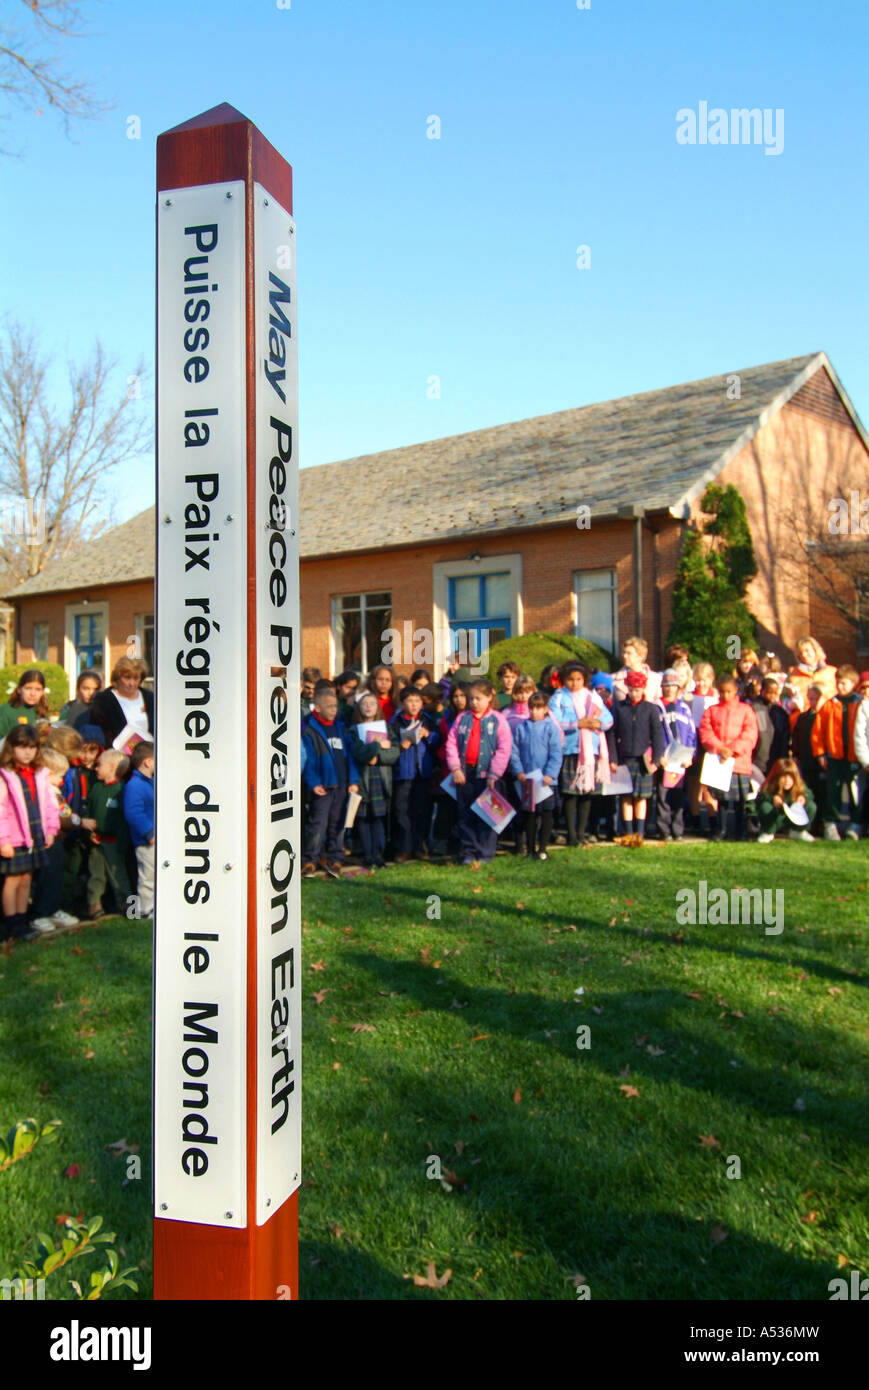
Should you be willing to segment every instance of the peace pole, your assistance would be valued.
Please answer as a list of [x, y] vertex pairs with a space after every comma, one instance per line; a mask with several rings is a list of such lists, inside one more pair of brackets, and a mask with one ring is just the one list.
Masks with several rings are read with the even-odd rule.
[[157, 143], [157, 344], [156, 873], [154, 1000], [154, 1297], [160, 1300], [298, 1298], [298, 1197], [301, 1163], [299, 812], [299, 638], [296, 287], [291, 168], [250, 121], [223, 104], [161, 135]]

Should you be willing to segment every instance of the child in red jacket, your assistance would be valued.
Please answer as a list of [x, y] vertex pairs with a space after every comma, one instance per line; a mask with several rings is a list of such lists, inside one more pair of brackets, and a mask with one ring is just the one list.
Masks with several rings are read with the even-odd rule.
[[701, 746], [706, 753], [717, 754], [722, 763], [734, 757], [734, 767], [729, 790], [718, 797], [718, 832], [712, 836], [713, 840], [720, 841], [725, 839], [728, 813], [732, 806], [735, 811], [735, 835], [737, 839], [744, 839], [745, 809], [754, 798], [750, 777], [752, 752], [758, 740], [757, 719], [751, 706], [739, 700], [737, 682], [733, 676], [722, 676], [717, 683], [719, 704], [709, 706], [702, 717], [698, 733]]

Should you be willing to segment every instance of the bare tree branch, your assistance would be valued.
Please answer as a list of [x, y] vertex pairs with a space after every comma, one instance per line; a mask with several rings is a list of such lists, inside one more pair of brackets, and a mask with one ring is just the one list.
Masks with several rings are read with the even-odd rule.
[[61, 117], [67, 134], [72, 119], [98, 119], [110, 109], [110, 104], [99, 100], [89, 83], [72, 78], [64, 66], [64, 58], [69, 40], [86, 37], [80, 0], [20, 0], [17, 24], [10, 17], [0, 18], [0, 91], [8, 104], [14, 103], [41, 113], [41, 106], [46, 105], [56, 110]]
[[[49, 381], [51, 361], [43, 355], [34, 336], [11, 320], [0, 330], [0, 562], [20, 581], [41, 571], [52, 559], [65, 557], [103, 528], [109, 503], [106, 490], [115, 464], [143, 453], [150, 443], [150, 423], [131, 408], [132, 392], [116, 383], [117, 364], [107, 358], [99, 341], [87, 362], [68, 365], [69, 385], [65, 404]], [[141, 383], [145, 371], [140, 363], [131, 379]]]

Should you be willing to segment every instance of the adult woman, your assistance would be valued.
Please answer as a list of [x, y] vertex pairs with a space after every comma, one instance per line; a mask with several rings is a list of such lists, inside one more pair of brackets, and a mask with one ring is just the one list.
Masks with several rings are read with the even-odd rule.
[[142, 659], [123, 656], [116, 662], [111, 674], [111, 688], [97, 693], [93, 698], [89, 707], [88, 722], [99, 727], [104, 733], [107, 746], [119, 746], [119, 736], [127, 727], [145, 737], [153, 734], [154, 707], [152, 691], [139, 689], [147, 673], [147, 665]]
[[807, 707], [807, 692], [809, 684], [815, 684], [820, 687], [822, 693], [819, 705], [836, 694], [836, 668], [828, 663], [824, 652], [817, 640], [808, 635], [796, 643], [798, 663], [790, 668], [788, 675], [788, 682], [798, 693], [801, 699], [802, 709]]
[[102, 683], [101, 675], [94, 669], [88, 668], [80, 673], [77, 679], [75, 698], [63, 705], [60, 714], [60, 721], [74, 728], [79, 720], [83, 723], [90, 723], [90, 707], [94, 696], [100, 690]]
[[4, 740], [11, 728], [19, 724], [32, 724], [49, 718], [49, 711], [46, 685], [43, 674], [39, 669], [34, 668], [26, 671], [22, 674], [7, 704], [0, 706], [0, 741]]

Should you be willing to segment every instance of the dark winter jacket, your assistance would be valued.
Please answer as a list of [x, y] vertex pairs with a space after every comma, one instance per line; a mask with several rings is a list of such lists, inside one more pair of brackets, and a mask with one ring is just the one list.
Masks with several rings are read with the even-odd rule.
[[390, 740], [390, 748], [383, 748], [379, 742], [365, 742], [366, 723], [361, 722], [351, 727], [349, 734], [349, 742], [360, 793], [366, 803], [372, 799], [370, 790], [372, 779], [379, 776], [384, 794], [388, 798], [392, 795], [393, 769], [399, 758], [399, 746], [394, 727], [388, 726], [387, 735]]
[[419, 723], [429, 731], [429, 735], [406, 749], [400, 747], [403, 728], [413, 721], [408, 720], [401, 712], [390, 721], [390, 729], [395, 731], [399, 745], [399, 757], [395, 775], [395, 781], [413, 780], [416, 776], [428, 781], [436, 767], [436, 750], [440, 741], [440, 736], [435, 722], [423, 711], [419, 716]]
[[[89, 706], [84, 722], [95, 725], [103, 731], [107, 747], [111, 747], [114, 741], [127, 725], [128, 720], [112, 688], [96, 692]], [[139, 692], [143, 700], [147, 717], [148, 730], [153, 736], [154, 726], [154, 697], [152, 691], [141, 688]]]
[[[355, 764], [352, 760], [349, 742], [345, 726], [337, 719], [330, 725], [322, 724], [313, 712], [302, 721], [302, 737], [306, 744], [307, 756], [304, 772], [304, 783], [311, 791], [315, 786], [331, 787], [346, 786], [355, 779]], [[333, 748], [343, 751], [346, 763], [344, 780], [339, 777], [339, 769], [333, 754]]]
[[644, 699], [633, 704], [628, 700], [616, 702], [613, 712], [617, 760], [620, 764], [631, 758], [641, 758], [651, 745], [655, 762], [660, 762], [664, 755], [666, 744], [660, 712], [656, 705]]

